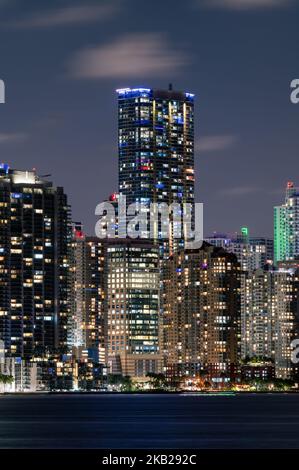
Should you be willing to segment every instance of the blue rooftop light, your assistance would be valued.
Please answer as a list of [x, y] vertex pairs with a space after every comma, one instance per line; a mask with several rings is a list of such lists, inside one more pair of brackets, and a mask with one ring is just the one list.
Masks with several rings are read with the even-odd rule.
[[151, 89], [145, 88], [121, 88], [123, 89], [118, 89], [115, 91], [119, 94], [136, 93], [150, 93], [151, 91]]
[[117, 89], [116, 92], [120, 94], [123, 94], [130, 91], [130, 88], [124, 88], [122, 89]]
[[148, 93], [152, 90], [151, 89], [145, 88], [138, 88], [130, 90], [133, 92], [137, 92], [144, 93], [142, 92]]
[[4, 163], [0, 163], [0, 169], [5, 170], [5, 172], [7, 175], [9, 171], [9, 167], [10, 168], [8, 164]]

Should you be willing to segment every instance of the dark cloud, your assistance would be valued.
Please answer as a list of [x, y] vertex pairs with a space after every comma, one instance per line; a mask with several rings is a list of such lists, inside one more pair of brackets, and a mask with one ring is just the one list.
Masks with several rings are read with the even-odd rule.
[[204, 136], [195, 143], [195, 153], [204, 152], [211, 152], [225, 150], [234, 146], [238, 139], [237, 135], [213, 135], [209, 136]]
[[257, 9], [283, 7], [289, 5], [293, 0], [198, 0], [198, 5], [210, 8], [221, 8], [233, 10], [252, 10]]
[[28, 137], [29, 136], [25, 133], [0, 133], [0, 145], [9, 143], [8, 144], [22, 141], [27, 139]]
[[69, 73], [75, 78], [95, 79], [108, 78], [128, 78], [137, 79], [140, 77], [157, 77], [175, 73], [175, 71], [188, 63], [189, 59], [178, 51], [175, 48], [162, 34], [156, 33], [137, 33], [122, 36], [110, 43], [86, 48], [79, 51], [73, 56], [68, 65]]
[[91, 23], [96, 21], [105, 20], [115, 15], [119, 10], [119, 5], [116, 1], [114, 5], [106, 3], [100, 5], [96, 4], [77, 5], [63, 8], [53, 9], [48, 9], [8, 24], [8, 25], [18, 29], [35, 29], [50, 28], [70, 26], [87, 23]]

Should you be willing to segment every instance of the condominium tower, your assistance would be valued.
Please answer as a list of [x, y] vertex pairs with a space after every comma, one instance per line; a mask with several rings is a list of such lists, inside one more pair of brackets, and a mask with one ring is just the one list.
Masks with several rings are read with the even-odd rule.
[[70, 346], [83, 350], [87, 350], [90, 357], [94, 358], [96, 362], [105, 363], [104, 346], [104, 313], [103, 309], [104, 295], [104, 241], [94, 237], [86, 236], [81, 225], [76, 223], [73, 230], [74, 276], [73, 286], [74, 294], [74, 302], [73, 315], [69, 331], [69, 340]]
[[63, 188], [53, 186], [51, 182], [38, 176], [35, 171], [22, 171], [10, 169], [8, 165], [0, 164], [0, 338], [5, 344], [5, 350], [8, 355], [28, 357], [65, 352], [67, 348], [67, 326], [70, 313], [69, 296], [69, 261], [70, 223], [70, 210]]
[[149, 240], [122, 239], [106, 240], [105, 247], [105, 323], [106, 359], [110, 372], [135, 377], [145, 377], [148, 372], [159, 372], [161, 363], [160, 351], [159, 308], [159, 258], [158, 249]]
[[[127, 204], [137, 203], [149, 207], [151, 203], [165, 203], [169, 205], [173, 203], [194, 203], [194, 94], [174, 91], [170, 85], [169, 90], [155, 90], [144, 88], [126, 88], [117, 90], [118, 94], [118, 109], [119, 117], [118, 121], [119, 133], [119, 193], [127, 197]], [[169, 239], [159, 241], [160, 253], [165, 257], [178, 247], [183, 247], [183, 239], [174, 242], [170, 233]], [[162, 227], [158, 226], [154, 239], [161, 239]]]
[[216, 380], [221, 378], [222, 374], [229, 374], [229, 367], [237, 364], [240, 338], [240, 266], [235, 255], [228, 253], [221, 248], [210, 246], [205, 241], [201, 249], [193, 250], [187, 250], [174, 254], [165, 265], [164, 272], [165, 276], [164, 303], [164, 345], [165, 367], [168, 374], [175, 375], [195, 375], [202, 370], [207, 370]]
[[295, 187], [293, 182], [288, 182], [285, 197], [285, 202], [280, 206], [276, 206], [274, 209], [274, 239], [275, 261], [276, 265], [280, 261], [285, 261], [298, 259], [299, 255], [299, 189]]

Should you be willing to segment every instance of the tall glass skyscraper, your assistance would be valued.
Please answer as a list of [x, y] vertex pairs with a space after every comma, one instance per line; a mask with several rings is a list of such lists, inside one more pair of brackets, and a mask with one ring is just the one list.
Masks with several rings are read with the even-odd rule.
[[145, 377], [148, 372], [159, 372], [161, 360], [159, 342], [159, 257], [158, 248], [153, 246], [152, 242], [145, 240], [119, 239], [105, 241], [105, 287], [104, 291], [105, 317], [105, 333], [107, 362], [110, 372], [135, 377]]
[[[127, 204], [136, 203], [141, 203], [148, 206], [152, 203], [165, 203], [169, 205], [173, 203], [194, 203], [194, 94], [173, 91], [171, 85], [168, 90], [156, 90], [144, 88], [127, 88], [118, 90], [119, 130], [119, 193], [127, 197]], [[167, 253], [168, 244], [166, 241], [163, 252]], [[161, 231], [159, 226], [157, 238], [161, 238]]]
[[285, 261], [298, 259], [299, 255], [299, 189], [295, 187], [293, 182], [288, 182], [286, 190], [285, 202], [283, 205], [274, 207], [274, 241], [275, 263], [279, 261]]
[[69, 245], [71, 233], [70, 228], [70, 210], [63, 188], [54, 188], [52, 183], [37, 176], [35, 171], [24, 171], [12, 170], [5, 164], [0, 164], [0, 338], [5, 344], [5, 352], [9, 355], [27, 357], [37, 356], [41, 357], [49, 354], [66, 352], [67, 346], [67, 326], [70, 313], [69, 296]]

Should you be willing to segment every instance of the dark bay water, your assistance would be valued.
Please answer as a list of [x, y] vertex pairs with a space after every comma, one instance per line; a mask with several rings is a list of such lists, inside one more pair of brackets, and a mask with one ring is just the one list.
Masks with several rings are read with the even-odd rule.
[[196, 448], [200, 449], [221, 448], [299, 448], [299, 395], [291, 394], [216, 396], [150, 395], [120, 395], [101, 394], [97, 395], [44, 395], [0, 396], [0, 448], [163, 448]]

